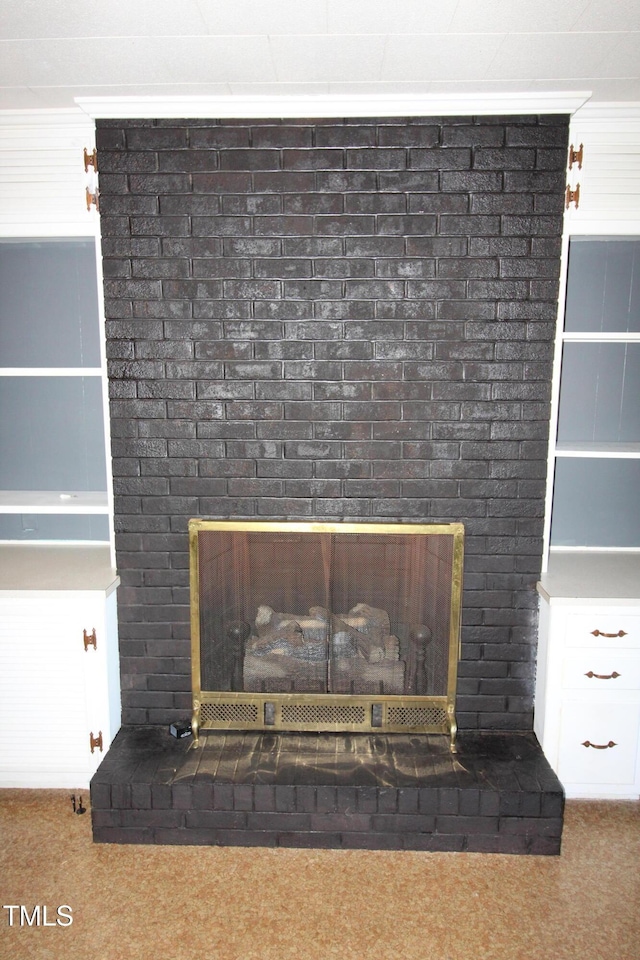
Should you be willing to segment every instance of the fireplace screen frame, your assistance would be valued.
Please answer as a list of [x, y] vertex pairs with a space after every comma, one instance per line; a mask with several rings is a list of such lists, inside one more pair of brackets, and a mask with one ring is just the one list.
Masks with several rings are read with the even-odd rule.
[[[456, 734], [455, 703], [458, 665], [461, 646], [461, 619], [464, 549], [464, 526], [460, 523], [426, 524], [382, 523], [343, 523], [280, 521], [240, 521], [194, 518], [189, 521], [191, 655], [192, 671], [192, 731], [197, 744], [200, 731], [243, 730], [248, 731], [315, 731], [389, 733], [447, 734], [454, 751]], [[211, 532], [337, 535], [444, 536], [451, 537], [451, 576], [446, 657], [446, 693], [439, 695], [312, 693], [266, 693], [203, 689], [202, 676], [200, 561], [200, 536]]]

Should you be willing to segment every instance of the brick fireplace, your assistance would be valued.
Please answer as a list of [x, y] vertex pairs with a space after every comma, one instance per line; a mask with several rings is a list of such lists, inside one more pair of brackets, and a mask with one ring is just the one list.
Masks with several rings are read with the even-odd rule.
[[415, 523], [462, 522], [465, 528], [465, 572], [456, 715], [461, 736], [523, 737], [530, 744], [537, 627], [536, 583], [541, 567], [551, 372], [558, 295], [568, 116], [266, 121], [98, 120], [97, 131], [114, 485], [124, 728], [161, 728], [190, 713], [189, 549], [187, 527], [190, 517]]

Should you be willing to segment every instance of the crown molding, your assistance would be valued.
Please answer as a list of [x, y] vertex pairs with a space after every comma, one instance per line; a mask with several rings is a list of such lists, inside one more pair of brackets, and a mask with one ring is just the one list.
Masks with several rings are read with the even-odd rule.
[[240, 96], [114, 97], [76, 97], [75, 104], [92, 119], [170, 119], [174, 118], [257, 119], [373, 117], [499, 115], [540, 114], [575, 114], [591, 97], [590, 91], [560, 91], [556, 92], [431, 95], [386, 95]]

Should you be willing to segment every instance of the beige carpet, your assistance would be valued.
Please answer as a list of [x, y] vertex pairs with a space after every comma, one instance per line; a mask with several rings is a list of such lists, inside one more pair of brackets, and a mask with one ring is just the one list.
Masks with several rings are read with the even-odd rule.
[[90, 813], [75, 815], [67, 791], [0, 790], [0, 960], [122, 960], [397, 960], [640, 960], [640, 802], [567, 802], [562, 856], [554, 858], [469, 854], [431, 854], [409, 852], [319, 851], [189, 847], [94, 845], [91, 838]]

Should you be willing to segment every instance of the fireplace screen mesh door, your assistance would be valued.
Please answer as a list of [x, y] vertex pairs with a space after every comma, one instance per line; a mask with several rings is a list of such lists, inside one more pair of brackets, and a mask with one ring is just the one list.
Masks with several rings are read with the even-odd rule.
[[197, 740], [200, 729], [340, 730], [439, 732], [455, 737], [454, 701], [459, 648], [463, 553], [463, 525], [333, 524], [213, 521], [198, 519], [190, 521], [193, 730]]

